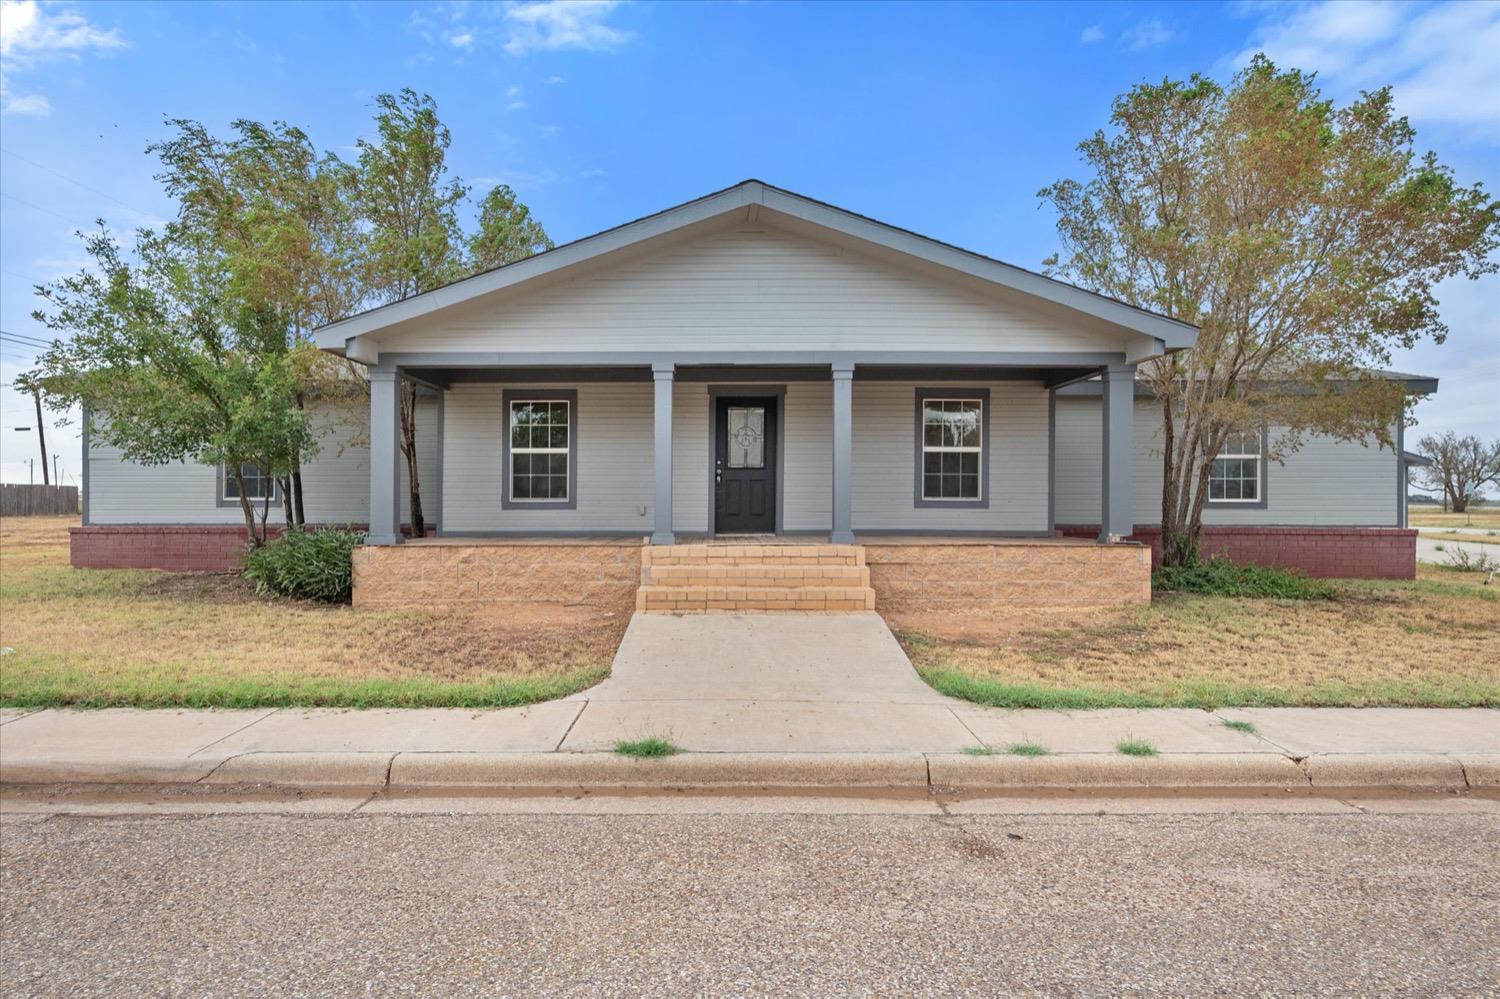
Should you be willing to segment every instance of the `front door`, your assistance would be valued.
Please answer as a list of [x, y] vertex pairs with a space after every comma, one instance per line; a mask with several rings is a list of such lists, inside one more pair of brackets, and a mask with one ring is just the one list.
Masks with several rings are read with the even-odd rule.
[[719, 397], [716, 406], [715, 478], [715, 513], [714, 530], [716, 534], [770, 534], [776, 531], [777, 403], [776, 398], [733, 398]]

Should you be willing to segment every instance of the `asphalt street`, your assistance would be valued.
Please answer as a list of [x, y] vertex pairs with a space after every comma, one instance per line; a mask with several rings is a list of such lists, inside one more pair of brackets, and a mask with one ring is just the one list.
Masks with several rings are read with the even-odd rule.
[[752, 808], [740, 814], [627, 814], [614, 814], [11, 814], [0, 827], [3, 891], [1, 990], [8, 996], [230, 995], [837, 994], [1486, 994], [1500, 986], [1500, 815], [1387, 804], [1383, 812], [1264, 812], [1227, 805], [1202, 814], [1007, 814], [792, 814]]

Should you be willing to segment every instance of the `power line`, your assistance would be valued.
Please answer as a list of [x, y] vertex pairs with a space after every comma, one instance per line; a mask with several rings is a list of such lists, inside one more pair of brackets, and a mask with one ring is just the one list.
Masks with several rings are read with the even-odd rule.
[[152, 215], [103, 191], [69, 177], [54, 169], [20, 154], [8, 149], [2, 149], [3, 154], [25, 162], [36, 168], [53, 175], [82, 189], [94, 193], [143, 216]]
[[41, 346], [51, 346], [54, 341], [46, 340], [28, 335], [15, 333], [4, 329], [0, 329], [0, 336], [19, 341], [30, 341]]
[[52, 210], [4, 192], [0, 192], [0, 196], [32, 209], [54, 217], [85, 230], [94, 228], [95, 223], [81, 224], [74, 219]]

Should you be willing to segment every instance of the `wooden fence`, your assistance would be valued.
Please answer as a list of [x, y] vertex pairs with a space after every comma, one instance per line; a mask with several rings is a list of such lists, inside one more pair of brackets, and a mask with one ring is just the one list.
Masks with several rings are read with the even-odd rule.
[[80, 512], [79, 501], [79, 491], [77, 486], [6, 484], [0, 484], [0, 516], [65, 515], [76, 515]]

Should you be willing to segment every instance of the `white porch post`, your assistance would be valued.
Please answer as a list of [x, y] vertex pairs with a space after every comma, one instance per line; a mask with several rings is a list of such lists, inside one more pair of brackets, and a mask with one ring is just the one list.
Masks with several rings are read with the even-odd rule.
[[832, 526], [830, 541], [836, 544], [846, 544], [854, 542], [852, 528], [852, 378], [854, 368], [852, 364], [834, 364], [832, 371], [832, 431], [833, 443], [832, 466]]
[[366, 543], [373, 545], [393, 545], [401, 542], [400, 519], [399, 422], [399, 379], [395, 372], [370, 370], [370, 447], [369, 451], [370, 481], [369, 503], [370, 513]]
[[1133, 533], [1132, 499], [1133, 489], [1133, 422], [1135, 365], [1111, 365], [1101, 372], [1102, 392], [1101, 408], [1103, 423], [1102, 499], [1100, 541], [1122, 538]]
[[674, 365], [670, 363], [653, 364], [654, 400], [654, 529], [651, 539], [652, 545], [669, 545], [674, 543], [673, 524], [672, 467], [672, 415], [674, 380]]

